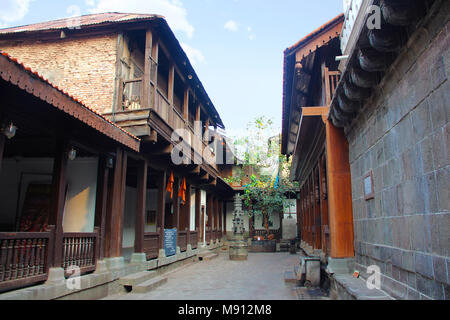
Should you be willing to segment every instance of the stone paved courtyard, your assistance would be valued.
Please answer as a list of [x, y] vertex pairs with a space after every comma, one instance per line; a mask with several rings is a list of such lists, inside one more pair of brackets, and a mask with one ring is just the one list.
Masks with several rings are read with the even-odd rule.
[[248, 261], [230, 261], [227, 253], [222, 253], [215, 259], [192, 264], [174, 272], [165, 275], [168, 279], [167, 283], [156, 289], [146, 294], [130, 294], [119, 296], [111, 296], [106, 299], [123, 300], [298, 300], [294, 286], [284, 283], [284, 272], [292, 269], [301, 256], [287, 253], [249, 253]]

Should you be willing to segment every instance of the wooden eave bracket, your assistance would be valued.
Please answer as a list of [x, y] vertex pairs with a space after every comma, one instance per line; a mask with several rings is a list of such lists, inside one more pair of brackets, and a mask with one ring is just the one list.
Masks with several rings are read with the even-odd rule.
[[323, 118], [322, 119], [324, 123], [328, 120], [330, 108], [329, 106], [322, 106], [318, 107], [303, 107], [302, 110], [302, 115], [305, 117], [319, 116]]

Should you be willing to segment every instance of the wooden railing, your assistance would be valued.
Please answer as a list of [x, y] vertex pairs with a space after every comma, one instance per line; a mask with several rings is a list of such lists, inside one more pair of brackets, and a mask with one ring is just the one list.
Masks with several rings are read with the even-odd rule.
[[157, 88], [156, 93], [156, 104], [155, 108], [156, 112], [160, 115], [162, 119], [169, 123], [169, 115], [171, 107], [169, 101]]
[[123, 110], [137, 110], [143, 108], [143, 96], [142, 98], [143, 90], [143, 82], [142, 78], [137, 78], [139, 79], [135, 79], [123, 81], [122, 90], [122, 102]]
[[144, 236], [144, 251], [146, 255], [147, 260], [150, 260], [158, 258], [159, 254], [159, 245], [160, 235], [157, 231], [157, 233], [145, 233]]
[[194, 128], [185, 120], [183, 116], [169, 100], [165, 96], [158, 88], [156, 91], [156, 105], [155, 110], [160, 116], [173, 130], [184, 129], [183, 139], [187, 144], [191, 146], [194, 151], [197, 152], [200, 157], [204, 156], [203, 161], [217, 169], [215, 158], [215, 153], [208, 148], [208, 144], [204, 142], [201, 133], [196, 134]]
[[206, 241], [208, 244], [211, 240], [211, 231], [209, 227], [207, 227], [206, 230]]
[[198, 231], [191, 231], [190, 233], [189, 240], [190, 245], [191, 243], [191, 248], [193, 249], [197, 249], [198, 245]]
[[326, 104], [328, 105], [330, 104], [340, 80], [341, 75], [340, 71], [331, 71], [330, 72], [328, 68], [324, 68], [324, 82], [326, 92], [325, 93]]
[[97, 262], [98, 234], [98, 229], [93, 233], [64, 233], [63, 238], [63, 257], [62, 268], [66, 271], [66, 276], [74, 274], [72, 268], [79, 268], [81, 273], [82, 274], [95, 271]]
[[[250, 235], [252, 237], [257, 236], [266, 237], [267, 235], [267, 231], [264, 229], [259, 229], [257, 230], [253, 230]], [[274, 230], [270, 229], [272, 230], [269, 230], [269, 235], [274, 235], [276, 240], [280, 240], [282, 235], [281, 234], [281, 229]]]
[[3, 291], [35, 284], [47, 280], [49, 267], [50, 254], [50, 250], [53, 246], [53, 232], [47, 232], [45, 233], [0, 233], [0, 291]]
[[184, 252], [187, 250], [187, 231], [179, 231], [178, 234], [177, 243], [180, 248], [181, 251]]

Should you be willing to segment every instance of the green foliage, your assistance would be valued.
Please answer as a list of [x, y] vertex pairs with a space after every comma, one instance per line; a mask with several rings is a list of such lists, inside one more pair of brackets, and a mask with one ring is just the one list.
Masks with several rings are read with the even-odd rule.
[[[241, 138], [234, 141], [235, 146], [241, 146], [244, 151], [240, 155], [241, 165], [240, 172], [225, 180], [230, 184], [239, 183], [244, 180], [245, 170], [245, 166], [252, 166], [256, 174], [250, 175], [250, 182], [244, 186], [244, 193], [242, 196], [242, 200], [249, 210], [249, 216], [262, 215], [266, 229], [269, 233], [269, 221], [273, 221], [273, 215], [283, 213], [288, 193], [295, 193], [298, 188], [298, 184], [288, 180], [291, 164], [285, 156], [281, 155], [280, 148], [280, 135], [274, 135], [273, 122], [263, 117], [256, 119], [246, 127], [250, 135]], [[266, 175], [262, 174], [265, 168], [279, 173], [279, 178], [278, 183], [274, 183], [273, 175]]]

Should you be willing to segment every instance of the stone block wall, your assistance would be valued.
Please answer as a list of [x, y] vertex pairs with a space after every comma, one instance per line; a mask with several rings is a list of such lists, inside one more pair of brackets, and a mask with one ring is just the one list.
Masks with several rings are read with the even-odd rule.
[[80, 100], [88, 106], [102, 113], [111, 112], [113, 106], [116, 70], [117, 35], [106, 35], [102, 36], [92, 36], [80, 39], [63, 39], [55, 41], [36, 41], [0, 42], [0, 49], [17, 59], [33, 70], [38, 72], [52, 83]]
[[[382, 289], [398, 299], [450, 299], [449, 278], [450, 260], [449, 256], [450, 240], [450, 195], [449, 137], [450, 127], [448, 120], [450, 100], [450, 27], [448, 20], [449, 2], [438, 15], [432, 18], [428, 24], [413, 34], [405, 49], [387, 73], [381, 84], [346, 132], [350, 148], [355, 236], [356, 268], [363, 272], [371, 265], [379, 266], [382, 273]], [[375, 195], [374, 199], [365, 202], [363, 187], [364, 175], [373, 171]]]

